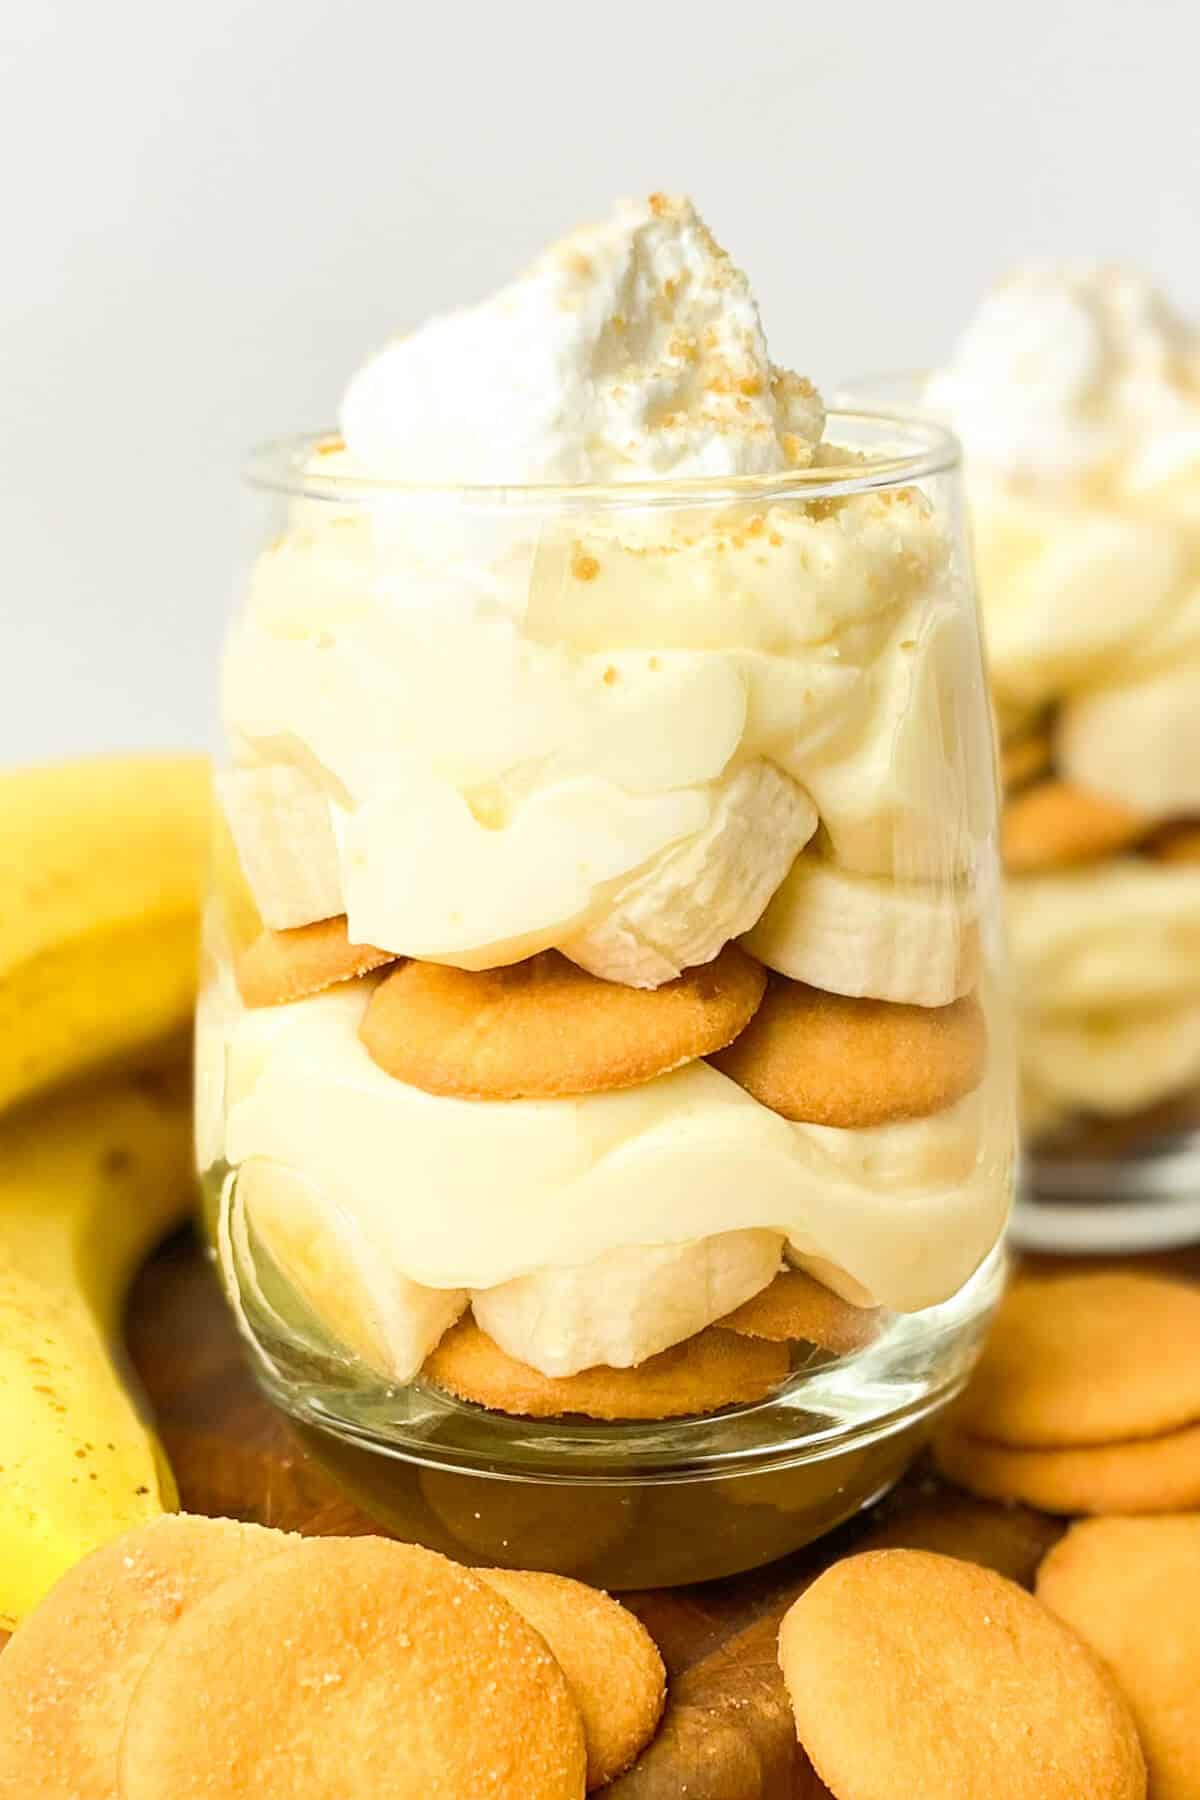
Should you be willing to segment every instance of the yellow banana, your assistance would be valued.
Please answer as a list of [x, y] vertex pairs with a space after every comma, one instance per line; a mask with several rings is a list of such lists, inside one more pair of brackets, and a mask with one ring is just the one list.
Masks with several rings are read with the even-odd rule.
[[208, 850], [210, 806], [208, 762], [200, 756], [143, 755], [94, 759], [0, 774], [0, 1110], [65, 1078], [135, 1055], [147, 1046], [186, 1030], [195, 1000], [200, 898]]
[[69, 1567], [98, 1544], [176, 1504], [176, 1490], [163, 1453], [114, 1359], [126, 1287], [144, 1253], [189, 1209], [193, 1194], [187, 1073], [165, 1070], [150, 1076], [113, 1078], [27, 1108], [0, 1122], [0, 1534], [0, 1624], [11, 1628]]

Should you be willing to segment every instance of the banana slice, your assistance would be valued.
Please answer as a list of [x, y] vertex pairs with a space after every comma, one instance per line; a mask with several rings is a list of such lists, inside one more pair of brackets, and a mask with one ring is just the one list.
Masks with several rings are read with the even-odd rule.
[[[1044, 1130], [1049, 1119], [1078, 1109], [1113, 1117], [1129, 1114], [1189, 1088], [1200, 1076], [1200, 1007], [1194, 1000], [1178, 1006], [1135, 1009], [1117, 1015], [1028, 1016], [1022, 1021], [1021, 1056], [1025, 1087], [1037, 1127]], [[1045, 1111], [1038, 1103], [1045, 1096]]]
[[281, 763], [234, 769], [216, 776], [216, 786], [246, 878], [264, 923], [272, 929], [287, 929], [331, 917], [344, 911], [340, 867], [328, 800], [314, 781], [296, 766]]
[[376, 1372], [399, 1384], [411, 1380], [445, 1332], [465, 1310], [468, 1296], [464, 1290], [436, 1289], [413, 1282], [395, 1270], [365, 1236], [361, 1223], [324, 1198], [302, 1174], [280, 1162], [253, 1156], [242, 1165], [238, 1174], [238, 1199], [251, 1230], [337, 1343], [344, 1345]]
[[561, 946], [566, 956], [595, 975], [630, 986], [652, 988], [675, 979], [685, 968], [710, 962], [730, 939], [749, 929], [758, 919], [798, 853], [816, 830], [817, 813], [799, 786], [767, 761], [755, 760], [720, 784], [706, 827], [683, 842], [668, 848], [615, 895], [601, 918]]
[[566, 1376], [600, 1365], [628, 1368], [707, 1327], [766, 1286], [780, 1268], [783, 1236], [776, 1232], [755, 1229], [730, 1232], [688, 1243], [613, 1249], [587, 1263], [540, 1270], [491, 1288], [473, 1291], [471, 1298], [476, 1321], [508, 1354], [550, 1376]]
[[826, 1258], [818, 1255], [797, 1253], [791, 1246], [785, 1246], [785, 1256], [788, 1266], [800, 1269], [840, 1298], [854, 1306], [866, 1309], [875, 1307], [876, 1300], [865, 1287], [846, 1271]]
[[631, 873], [667, 847], [704, 829], [713, 803], [706, 787], [640, 795], [595, 778], [568, 779], [533, 793], [504, 820], [482, 819], [459, 791], [404, 763], [372, 799], [344, 818], [341, 842], [350, 937], [404, 954], [470, 968], [485, 968], [520, 960], [570, 937], [599, 905], [607, 884]]
[[1169, 1008], [1188, 1000], [1200, 1005], [1200, 866], [1159, 863], [1128, 855], [1092, 867], [1020, 878], [1007, 884], [1006, 910], [1013, 963], [1023, 1007], [1040, 1015], [1115, 1016], [1130, 1010]]
[[1190, 664], [1161, 669], [1156, 675], [1134, 682], [1100, 688], [1067, 701], [1060, 715], [1057, 739], [1059, 762], [1067, 778], [1153, 818], [1200, 812], [1200, 662], [1194, 656]]
[[810, 853], [799, 856], [756, 927], [740, 940], [751, 953], [777, 972], [833, 993], [942, 1007], [974, 987], [981, 962], [976, 906], [968, 892], [938, 886], [900, 883], [853, 873]]
[[1012, 1191], [1011, 1147], [1015, 1134], [1011, 1093], [1005, 1080], [990, 1078], [972, 1094], [930, 1118], [856, 1130], [793, 1123], [793, 1150], [809, 1188], [820, 1185], [829, 1204], [813, 1237], [792, 1232], [784, 1251], [790, 1264], [808, 1268], [854, 1304], [861, 1304], [864, 1294], [892, 1310], [910, 1312], [942, 1301], [958, 1290], [993, 1247], [1003, 1227]]
[[1030, 711], [1112, 675], [1123, 656], [1152, 640], [1160, 621], [1177, 603], [1184, 567], [1181, 544], [1156, 525], [1099, 513], [1071, 512], [1008, 499], [991, 490], [974, 507], [975, 547], [988, 645], [989, 668], [997, 696], [1005, 706]]
[[801, 775], [816, 805], [835, 860], [850, 870], [908, 880], [949, 881], [971, 868], [992, 816], [994, 771], [981, 662], [973, 625], [957, 604], [938, 603], [904, 619], [866, 675], [868, 708], [864, 722], [856, 710], [847, 727]]

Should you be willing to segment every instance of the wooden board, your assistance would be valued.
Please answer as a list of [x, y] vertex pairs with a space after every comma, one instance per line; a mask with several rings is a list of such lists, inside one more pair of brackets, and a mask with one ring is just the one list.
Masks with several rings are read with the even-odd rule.
[[[1027, 1583], [1062, 1524], [1023, 1508], [1007, 1508], [970, 1500], [918, 1467], [885, 1502], [817, 1544], [754, 1574], [695, 1587], [640, 1593], [628, 1599], [662, 1648], [671, 1675], [670, 1704], [660, 1732], [633, 1770], [606, 1791], [620, 1800], [812, 1800], [827, 1793], [799, 1751], [775, 1656], [777, 1624], [792, 1599], [832, 1560], [867, 1544], [906, 1544], [974, 1558]], [[177, 1476], [184, 1508], [315, 1534], [360, 1534], [380, 1528], [347, 1497], [256, 1389], [211, 1269], [187, 1233], [167, 1244], [142, 1272], [130, 1300], [126, 1338]]]

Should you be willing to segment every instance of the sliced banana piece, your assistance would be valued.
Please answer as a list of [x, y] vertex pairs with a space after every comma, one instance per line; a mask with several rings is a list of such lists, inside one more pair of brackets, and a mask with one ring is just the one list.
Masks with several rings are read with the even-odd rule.
[[1175, 1007], [1186, 997], [1200, 1002], [1200, 866], [1158, 863], [1146, 858], [1124, 855], [1093, 867], [1023, 877], [1007, 884], [1006, 907], [1011, 952], [1021, 1005], [1028, 1014], [1115, 1017], [1130, 1010]]
[[853, 873], [808, 852], [798, 857], [758, 924], [741, 940], [750, 953], [775, 971], [832, 993], [942, 1007], [975, 986], [981, 958], [976, 905], [969, 892], [939, 886], [897, 882]]
[[906, 615], [866, 674], [867, 711], [856, 710], [845, 729], [799, 774], [816, 805], [834, 859], [847, 869], [906, 880], [951, 881], [974, 866], [978, 847], [991, 825], [994, 803], [994, 767], [980, 653], [973, 623], [959, 604], [941, 601]]
[[998, 698], [1005, 706], [1028, 711], [1112, 676], [1124, 656], [1144, 645], [1178, 601], [1185, 569], [1181, 543], [1156, 525], [1103, 513], [1045, 507], [987, 492], [974, 506], [975, 546], [991, 676]]
[[1159, 818], [1200, 813], [1200, 658], [1165, 669], [1137, 681], [1093, 689], [1066, 702], [1060, 714], [1057, 743], [1060, 764], [1067, 778], [1144, 814]]
[[[1031, 1015], [1023, 1019], [1020, 1043], [1025, 1096], [1037, 1127], [1044, 1130], [1048, 1121], [1079, 1109], [1108, 1116], [1128, 1115], [1190, 1088], [1200, 1077], [1200, 1008], [1193, 999], [1181, 1005], [1134, 1009], [1118, 1015]], [[1023, 1106], [1023, 1122], [1030, 1125]]]
[[767, 761], [750, 762], [718, 785], [707, 825], [691, 837], [665, 850], [613, 897], [600, 918], [561, 946], [567, 956], [594, 975], [630, 986], [652, 988], [674, 979], [686, 968], [710, 962], [730, 939], [749, 929], [757, 921], [797, 855], [816, 830], [817, 812], [802, 788]]
[[608, 884], [628, 875], [669, 846], [704, 829], [713, 803], [707, 787], [640, 795], [594, 777], [572, 778], [535, 792], [503, 820], [482, 819], [459, 791], [403, 761], [374, 797], [343, 819], [342, 842], [346, 908], [352, 938], [405, 954], [469, 968], [486, 968], [520, 960], [572, 936], [601, 903]]
[[993, 1246], [1002, 1229], [1011, 1197], [1014, 1108], [1008, 1082], [990, 1076], [973, 1094], [927, 1119], [860, 1129], [791, 1124], [794, 1153], [810, 1189], [820, 1186], [827, 1205], [812, 1237], [791, 1231], [786, 1249], [787, 1261], [810, 1270], [857, 1305], [865, 1294], [894, 1311], [915, 1311], [948, 1298], [966, 1281]]
[[854, 1306], [866, 1309], [875, 1307], [877, 1303], [869, 1291], [845, 1270], [823, 1256], [797, 1253], [791, 1246], [785, 1246], [785, 1257], [789, 1266], [801, 1269], [840, 1298]]
[[233, 769], [216, 776], [216, 789], [234, 840], [242, 868], [264, 923], [272, 929], [287, 929], [335, 916], [344, 910], [340, 866], [328, 800], [314, 780], [295, 765], [280, 763]]
[[599, 1365], [629, 1368], [712, 1324], [766, 1286], [781, 1266], [782, 1235], [768, 1230], [740, 1230], [686, 1243], [613, 1249], [587, 1263], [544, 1269], [471, 1294], [476, 1321], [508, 1354], [550, 1376], [568, 1376]]
[[466, 1290], [430, 1288], [412, 1281], [390, 1267], [379, 1246], [368, 1242], [362, 1223], [324, 1197], [300, 1172], [272, 1159], [252, 1157], [238, 1171], [238, 1200], [250, 1229], [334, 1339], [387, 1379], [399, 1383], [411, 1380], [442, 1336], [466, 1309]]

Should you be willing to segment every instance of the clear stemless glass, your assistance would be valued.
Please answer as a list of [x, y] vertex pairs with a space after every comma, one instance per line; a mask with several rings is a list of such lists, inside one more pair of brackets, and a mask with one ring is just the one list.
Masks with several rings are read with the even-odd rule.
[[828, 1529], [893, 1483], [967, 1376], [999, 1288], [1014, 1154], [1013, 1058], [1000, 925], [994, 758], [954, 440], [936, 427], [849, 413], [832, 418], [819, 465], [783, 478], [581, 488], [410, 489], [356, 478], [336, 438], [289, 442], [256, 455], [248, 468], [254, 539], [224, 669], [226, 743], [198, 1035], [198, 1150], [215, 1256], [261, 1381], [357, 1495], [391, 1528], [466, 1561], [557, 1569], [621, 1588], [696, 1580], [758, 1565]]
[[[1183, 655], [1200, 588], [1200, 490], [1193, 479], [1167, 481], [1132, 499], [1093, 483], [1049, 494], [970, 471], [967, 482], [985, 633], [991, 640], [1003, 783], [1002, 839], [1019, 1032], [1020, 1109], [1025, 1151], [1013, 1235], [1030, 1248], [1085, 1252], [1157, 1249], [1193, 1241], [1200, 1232], [1200, 821], [1147, 804], [1140, 814], [1091, 779], [1092, 841], [1086, 858], [1068, 837], [1047, 852], [1063, 782], [1075, 783], [1071, 757], [1085, 733], [1090, 766], [1137, 766], [1147, 792], [1176, 788], [1200, 710], [1195, 664]], [[1046, 658], [1103, 624], [1112, 593], [1138, 618], [1133, 643], [1115, 640], [1087, 683], [1076, 677], [1032, 716], [1008, 672], [1032, 637]], [[856, 380], [839, 391], [844, 404], [874, 406], [906, 419], [927, 418], [928, 373], [912, 371]]]

